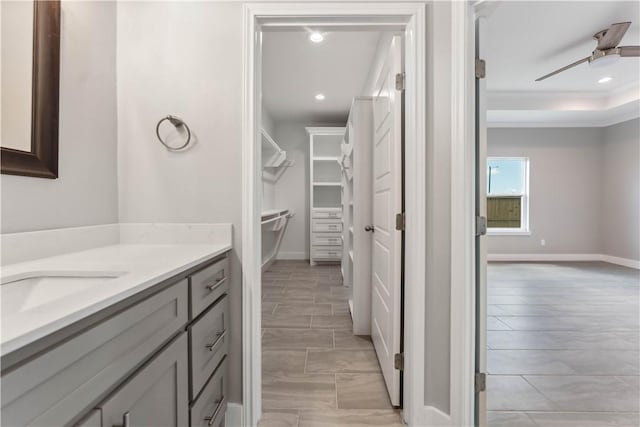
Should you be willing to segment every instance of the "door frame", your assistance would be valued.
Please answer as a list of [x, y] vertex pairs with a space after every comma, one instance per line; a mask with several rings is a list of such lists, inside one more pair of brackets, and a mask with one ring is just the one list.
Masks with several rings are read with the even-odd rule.
[[[486, 178], [483, 174], [486, 168], [487, 137], [486, 116], [479, 116], [487, 111], [486, 76], [476, 80], [475, 71], [475, 58], [482, 55], [479, 45], [481, 38], [486, 36], [486, 31], [480, 29], [479, 24], [484, 22], [500, 4], [500, 0], [472, 0], [465, 14], [467, 22], [464, 26], [468, 32], [464, 50], [469, 69], [466, 93], [467, 122], [466, 129], [470, 143], [467, 152], [470, 156], [469, 165], [466, 169], [472, 176], [465, 180], [470, 186], [468, 191], [473, 195], [469, 209], [471, 214], [472, 228], [471, 259], [472, 271], [472, 288], [470, 294], [473, 295], [471, 312], [473, 318], [468, 320], [472, 327], [466, 329], [466, 333], [473, 334], [472, 339], [473, 345], [465, 356], [471, 359], [464, 362], [465, 366], [474, 365], [471, 375], [487, 373], [486, 323], [487, 303], [486, 297], [487, 291], [487, 235], [476, 236], [475, 216], [486, 216], [486, 196], [482, 196], [485, 190]], [[472, 375], [468, 386], [473, 387], [473, 418], [469, 420], [469, 425], [484, 427], [488, 426], [487, 411], [487, 389], [476, 391]]]
[[383, 27], [406, 29], [405, 62], [406, 81], [405, 108], [406, 131], [405, 135], [407, 160], [405, 164], [406, 182], [406, 229], [410, 231], [406, 236], [405, 279], [405, 368], [412, 375], [406, 375], [403, 386], [404, 402], [403, 417], [412, 425], [424, 425], [424, 417], [425, 273], [424, 261], [426, 256], [425, 230], [426, 204], [425, 166], [426, 112], [426, 3], [382, 2], [265, 2], [247, 3], [243, 5], [243, 30], [242, 189], [243, 210], [242, 225], [242, 263], [243, 277], [242, 300], [242, 356], [243, 386], [242, 425], [256, 426], [261, 413], [261, 237], [260, 223], [261, 211], [261, 155], [259, 134], [261, 115], [261, 32], [265, 29], [290, 26], [312, 26], [320, 28], [355, 27], [377, 29]]

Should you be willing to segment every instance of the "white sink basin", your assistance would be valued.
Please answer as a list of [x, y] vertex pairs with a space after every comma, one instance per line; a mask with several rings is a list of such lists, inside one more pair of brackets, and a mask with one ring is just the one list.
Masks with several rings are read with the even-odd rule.
[[93, 289], [104, 285], [112, 280], [122, 276], [127, 272], [101, 271], [36, 271], [0, 278], [0, 298], [3, 317], [33, 310], [39, 307], [63, 300], [66, 297]]

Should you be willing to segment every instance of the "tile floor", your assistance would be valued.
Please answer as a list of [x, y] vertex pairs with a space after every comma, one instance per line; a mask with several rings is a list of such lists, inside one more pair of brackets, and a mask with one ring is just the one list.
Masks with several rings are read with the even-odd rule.
[[521, 426], [560, 427], [640, 426], [640, 276], [639, 271], [604, 263], [490, 263], [488, 271], [488, 393], [489, 425], [493, 427], [517, 427]]
[[342, 286], [340, 270], [336, 265], [311, 267], [307, 261], [277, 261], [263, 276], [262, 320], [263, 324], [263, 388], [262, 393], [263, 415], [260, 427], [314, 427], [343, 426], [347, 427], [382, 426], [389, 427], [402, 426], [399, 413], [391, 407], [372, 343], [368, 337], [352, 336], [352, 325], [347, 303], [348, 296], [347, 289]]

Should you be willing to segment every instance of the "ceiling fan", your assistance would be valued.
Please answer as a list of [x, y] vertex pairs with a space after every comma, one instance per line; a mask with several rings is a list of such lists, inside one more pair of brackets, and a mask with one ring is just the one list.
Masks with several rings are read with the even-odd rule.
[[597, 42], [596, 48], [591, 55], [552, 72], [537, 79], [535, 81], [541, 81], [566, 70], [588, 61], [591, 66], [604, 66], [612, 63], [616, 61], [621, 57], [640, 57], [640, 46], [617, 46], [620, 42], [631, 24], [631, 22], [613, 23], [608, 29], [601, 30], [592, 36]]

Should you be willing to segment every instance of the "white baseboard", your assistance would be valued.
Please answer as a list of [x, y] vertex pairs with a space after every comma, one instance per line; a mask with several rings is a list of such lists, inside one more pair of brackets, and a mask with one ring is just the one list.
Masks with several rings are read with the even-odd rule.
[[424, 406], [422, 413], [422, 419], [418, 421], [415, 427], [451, 427], [451, 419], [450, 415], [446, 414], [440, 410], [432, 406]]
[[569, 254], [562, 253], [558, 254], [487, 254], [487, 261], [567, 261], [599, 261], [602, 259], [600, 254]]
[[601, 255], [601, 259], [602, 261], [631, 268], [640, 269], [640, 261], [607, 255]]
[[566, 254], [562, 253], [560, 254], [487, 254], [487, 260], [491, 262], [555, 262], [578, 261], [601, 261], [636, 269], [640, 269], [640, 261], [607, 255], [601, 254]]
[[276, 259], [281, 260], [308, 260], [309, 258], [309, 254], [305, 252], [285, 251], [280, 251], [277, 255]]
[[235, 403], [228, 403], [226, 412], [225, 417], [225, 427], [244, 427], [242, 419], [243, 414], [242, 405]]

